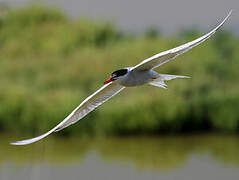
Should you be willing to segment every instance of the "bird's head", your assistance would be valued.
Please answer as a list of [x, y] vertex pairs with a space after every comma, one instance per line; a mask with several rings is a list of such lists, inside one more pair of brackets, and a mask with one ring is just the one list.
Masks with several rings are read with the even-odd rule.
[[113, 72], [108, 80], [103, 83], [105, 84], [110, 83], [110, 82], [118, 80], [124, 77], [126, 77], [124, 76], [128, 73], [129, 69], [127, 68], [123, 69], [121, 69]]

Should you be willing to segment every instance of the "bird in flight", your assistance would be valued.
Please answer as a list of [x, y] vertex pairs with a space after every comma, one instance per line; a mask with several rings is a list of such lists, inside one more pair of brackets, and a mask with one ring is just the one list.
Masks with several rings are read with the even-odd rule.
[[104, 84], [101, 88], [88, 97], [77, 107], [61, 122], [51, 130], [40, 136], [31, 139], [23, 140], [10, 143], [13, 145], [24, 145], [33, 143], [42, 139], [54, 132], [59, 131], [75, 123], [84, 117], [96, 108], [127, 87], [137, 86], [145, 84], [149, 84], [157, 87], [166, 88], [167, 86], [164, 81], [171, 80], [177, 78], [189, 78], [186, 76], [160, 74], [153, 70], [158, 67], [184, 53], [203, 42], [212, 36], [225, 22], [230, 16], [232, 11], [231, 10], [226, 17], [218, 26], [208, 33], [192, 41], [177, 47], [157, 54], [149, 58], [144, 60], [136, 66], [124, 68], [113, 72], [108, 80]]

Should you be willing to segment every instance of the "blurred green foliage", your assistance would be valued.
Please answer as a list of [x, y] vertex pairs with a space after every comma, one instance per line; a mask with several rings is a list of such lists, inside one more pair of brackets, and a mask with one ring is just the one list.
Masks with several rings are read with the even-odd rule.
[[[46, 131], [54, 126], [67, 116], [81, 101], [100, 87], [111, 72], [120, 68], [134, 65], [159, 52], [169, 49], [193, 39], [202, 34], [195, 30], [183, 32], [177, 37], [166, 37], [159, 35], [155, 29], [149, 29], [145, 34], [133, 36], [122, 34], [112, 23], [96, 22], [85, 18], [74, 20], [69, 19], [58, 10], [47, 8], [43, 6], [33, 6], [20, 9], [10, 10], [6, 13], [0, 15], [0, 131], [29, 133]], [[203, 44], [198, 47], [157, 69], [161, 73], [185, 75], [191, 76], [191, 79], [170, 81], [168, 90], [147, 86], [126, 89], [101, 107], [87, 116], [77, 125], [62, 131], [63, 134], [106, 135], [153, 134], [166, 133], [182, 133], [200, 131], [239, 132], [239, 115], [238, 111], [239, 103], [239, 38], [230, 32], [221, 31]]]

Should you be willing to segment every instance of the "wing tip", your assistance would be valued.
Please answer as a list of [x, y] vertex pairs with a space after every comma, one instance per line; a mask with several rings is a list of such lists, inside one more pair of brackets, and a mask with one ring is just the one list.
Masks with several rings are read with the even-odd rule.
[[10, 145], [25, 145], [33, 143], [40, 140], [41, 139], [35, 138], [31, 138], [33, 139], [19, 140], [21, 141], [11, 142]]
[[228, 14], [225, 19], [226, 20], [229, 18], [234, 10], [232, 9], [231, 8]]
[[234, 10], [235, 9], [230, 9], [229, 13], [227, 14], [230, 16]]
[[17, 141], [15, 142], [8, 143], [11, 145], [16, 145], [14, 146], [20, 145], [24, 145], [26, 144], [20, 141]]
[[231, 15], [234, 10], [232, 8], [227, 15], [218, 27], [217, 29], [223, 25]]
[[21, 141], [11, 142], [10, 145], [18, 145], [16, 146], [21, 145], [26, 145], [34, 143], [40, 140], [41, 139], [35, 138], [31, 138], [33, 139], [19, 140]]

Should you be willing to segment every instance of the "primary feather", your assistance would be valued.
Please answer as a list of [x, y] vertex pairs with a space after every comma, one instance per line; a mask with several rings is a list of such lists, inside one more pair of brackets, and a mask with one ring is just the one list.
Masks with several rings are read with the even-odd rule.
[[228, 19], [232, 12], [232, 10], [231, 10], [224, 20], [215, 28], [211, 31], [203, 36], [200, 37], [195, 40], [192, 41], [177, 47], [163, 52], [157, 54], [143, 61], [134, 67], [133, 69], [140, 70], [147, 70], [156, 68], [171, 60], [184, 53], [196, 46], [200, 44], [212, 36], [225, 22]]
[[11, 143], [13, 145], [24, 145], [32, 143], [40, 140], [44, 138], [52, 133], [60, 130], [70, 125], [75, 123], [84, 117], [89, 113], [99, 106], [118, 93], [125, 88], [125, 87], [115, 83], [110, 82], [112, 83], [107, 84], [102, 87], [97, 91], [83, 101], [77, 108], [73, 110], [73, 112], [69, 115], [60, 123], [52, 129], [46, 133], [40, 136], [31, 139], [23, 140]]

